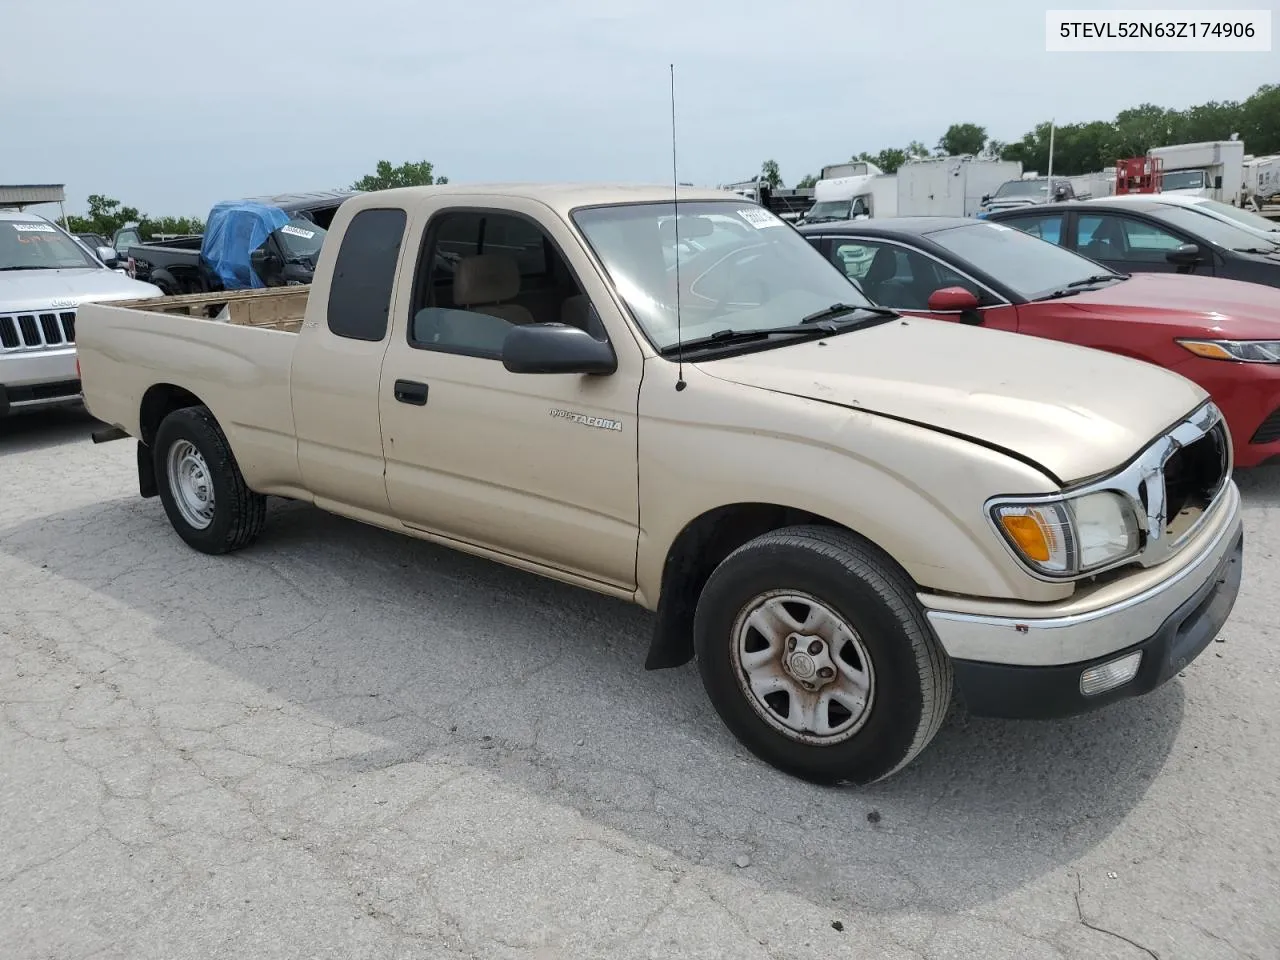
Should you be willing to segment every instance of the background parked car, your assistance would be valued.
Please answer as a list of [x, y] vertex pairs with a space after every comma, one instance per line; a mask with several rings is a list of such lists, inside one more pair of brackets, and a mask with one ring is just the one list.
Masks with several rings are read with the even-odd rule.
[[1187, 207], [1152, 201], [1091, 201], [990, 213], [987, 220], [1010, 225], [1041, 239], [1057, 244], [1117, 271], [1185, 273], [1234, 279], [1280, 287], [1280, 245], [1230, 222], [1205, 215]]
[[1272, 220], [1250, 210], [1205, 197], [1166, 193], [1152, 194], [1126, 194], [1089, 201], [1093, 203], [1101, 202], [1130, 204], [1135, 203], [1155, 203], [1192, 210], [1239, 227], [1272, 243], [1280, 243], [1280, 221]]
[[1251, 467], [1280, 456], [1280, 290], [1260, 285], [1207, 277], [1118, 273], [1078, 255], [1000, 223], [962, 218], [899, 218], [797, 228], [873, 302], [904, 312], [1048, 338], [1129, 356], [1173, 370], [1206, 388], [1223, 411], [1231, 432], [1238, 466]]

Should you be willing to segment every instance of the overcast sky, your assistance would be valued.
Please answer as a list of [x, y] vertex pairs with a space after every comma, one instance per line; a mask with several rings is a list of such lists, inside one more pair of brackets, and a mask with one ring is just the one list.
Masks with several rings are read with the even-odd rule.
[[[951, 121], [976, 121], [999, 139], [1014, 140], [1037, 122], [1105, 119], [1144, 100], [1178, 108], [1213, 99], [1242, 99], [1263, 83], [1280, 81], [1280, 54], [1049, 54], [1044, 51], [1044, 9], [1083, 6], [1027, 0], [899, 0], [894, 3], [803, 0], [561, 0], [449, 3], [402, 0], [224, 0], [210, 5], [164, 0], [8, 0], [0, 17], [7, 38], [0, 56], [0, 183], [66, 182], [71, 213], [82, 211], [88, 193], [104, 193], [155, 215], [204, 214], [212, 202], [247, 195], [348, 185], [378, 162], [428, 159], [455, 181], [580, 179], [666, 182], [670, 177], [668, 62], [676, 62], [680, 180], [707, 185], [750, 177], [765, 158], [776, 158], [787, 184], [855, 152], [921, 140], [931, 146]], [[1276, 0], [1200, 2], [1183, 7], [1275, 7]], [[1160, 6], [1096, 0], [1089, 7]]]

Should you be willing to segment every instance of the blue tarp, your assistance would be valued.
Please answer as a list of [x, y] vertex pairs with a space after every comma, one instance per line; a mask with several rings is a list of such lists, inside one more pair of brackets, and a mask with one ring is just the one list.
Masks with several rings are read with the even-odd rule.
[[217, 204], [211, 210], [207, 221], [201, 249], [201, 260], [219, 279], [226, 290], [266, 287], [251, 267], [249, 257], [275, 230], [289, 222], [289, 216], [279, 208], [258, 203], [243, 201], [230, 201]]

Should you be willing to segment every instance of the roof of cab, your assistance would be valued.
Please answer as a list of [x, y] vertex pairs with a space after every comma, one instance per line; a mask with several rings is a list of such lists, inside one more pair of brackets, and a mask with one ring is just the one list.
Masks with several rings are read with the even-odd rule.
[[[544, 204], [562, 214], [587, 206], [634, 203], [671, 202], [674, 189], [669, 185], [593, 183], [517, 183], [465, 183], [397, 188], [360, 194], [353, 200], [363, 206], [374, 206], [389, 202], [408, 202], [425, 195], [441, 195], [534, 200]], [[727, 200], [754, 206], [753, 202], [731, 191], [681, 186], [676, 194], [678, 201]]]

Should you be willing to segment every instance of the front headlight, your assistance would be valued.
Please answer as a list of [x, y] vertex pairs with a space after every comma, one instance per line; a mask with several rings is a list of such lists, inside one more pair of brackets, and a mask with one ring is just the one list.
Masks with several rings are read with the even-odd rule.
[[1191, 353], [1204, 358], [1259, 363], [1280, 363], [1280, 340], [1210, 340], [1178, 339], [1176, 342]]
[[991, 508], [991, 516], [997, 528], [1019, 557], [1034, 571], [1052, 578], [1071, 578], [1115, 564], [1138, 553], [1141, 545], [1137, 517], [1126, 499], [1112, 492], [1102, 491], [1081, 496], [1038, 502], [1002, 501]]

